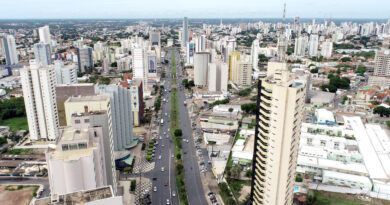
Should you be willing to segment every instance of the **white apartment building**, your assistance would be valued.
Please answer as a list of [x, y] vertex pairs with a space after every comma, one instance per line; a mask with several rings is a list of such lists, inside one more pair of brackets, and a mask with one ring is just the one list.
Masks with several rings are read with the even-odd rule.
[[242, 87], [246, 87], [251, 86], [252, 78], [252, 63], [250, 59], [250, 56], [246, 55], [241, 55], [240, 59], [238, 63], [238, 68], [237, 77], [236, 81], [232, 81], [234, 82], [238, 85]]
[[390, 76], [390, 50], [382, 50], [376, 52], [375, 60], [374, 75], [375, 76]]
[[44, 42], [43, 43], [51, 45], [51, 37], [50, 30], [48, 25], [44, 26], [39, 28], [39, 34], [40, 42]]
[[20, 72], [24, 98], [30, 135], [30, 140], [57, 140], [59, 123], [57, 107], [55, 85], [56, 87], [56, 79], [54, 67], [52, 65], [44, 67], [34, 61], [30, 61], [30, 67], [24, 67]]
[[264, 204], [268, 205], [293, 204], [293, 188], [295, 180], [298, 153], [300, 129], [302, 120], [302, 115], [306, 90], [306, 85], [300, 82], [294, 80], [285, 63], [270, 62], [267, 71], [267, 76], [264, 80], [260, 80], [258, 84], [258, 101], [259, 113], [257, 117], [255, 140], [255, 146], [253, 162], [253, 169], [251, 199], [254, 205]]
[[306, 55], [306, 51], [308, 46], [308, 37], [306, 36], [300, 36], [296, 38], [295, 41], [294, 55], [297, 56], [302, 57]]
[[333, 48], [333, 42], [328, 39], [327, 41], [326, 39], [326, 41], [322, 43], [321, 54], [322, 56], [326, 58], [330, 58], [332, 56]]
[[317, 56], [318, 54], [318, 43], [319, 39], [318, 35], [314, 34], [313, 33], [310, 37], [309, 46], [308, 51], [309, 49], [309, 56]]
[[61, 61], [57, 61], [55, 62], [56, 80], [58, 85], [63, 84], [77, 84], [78, 82], [77, 77], [77, 73], [78, 69], [77, 68], [74, 64], [66, 65], [64, 66], [63, 62]]
[[207, 86], [208, 74], [208, 67], [210, 60], [210, 53], [206, 52], [197, 52], [199, 53], [195, 53], [194, 60], [194, 80], [195, 86], [201, 86], [199, 87]]
[[18, 63], [18, 56], [16, 51], [16, 47], [15, 38], [11, 35], [4, 35], [6, 36], [2, 37], [3, 50], [6, 58], [6, 64], [9, 65], [14, 65]]
[[133, 78], [136, 79], [141, 79], [143, 84], [143, 89], [145, 92], [147, 74], [146, 71], [146, 69], [147, 65], [145, 64], [144, 53], [144, 49], [139, 47], [135, 48], [134, 48], [132, 52], [133, 62], [133, 74], [134, 74]]
[[42, 66], [46, 66], [52, 64], [51, 51], [50, 45], [41, 42], [41, 43], [34, 44], [34, 54], [36, 62], [40, 63]]
[[209, 66], [208, 80], [207, 84], [209, 92], [222, 91], [227, 91], [228, 77], [228, 64], [220, 62], [214, 62], [209, 64], [208, 68]]

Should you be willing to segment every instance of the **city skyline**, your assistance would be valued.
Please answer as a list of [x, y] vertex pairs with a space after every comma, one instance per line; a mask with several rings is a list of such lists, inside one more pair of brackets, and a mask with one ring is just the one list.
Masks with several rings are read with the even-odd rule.
[[[258, 2], [254, 0], [249, 0], [244, 3], [238, 4], [231, 0], [225, 1], [217, 0], [212, 2], [204, 0], [200, 0], [193, 4], [189, 7], [177, 0], [170, 0], [162, 2], [156, 2], [152, 0], [148, 0], [140, 2], [119, 0], [111, 1], [96, 0], [96, 1], [87, 0], [79, 2], [74, 0], [70, 0], [67, 4], [63, 4], [59, 6], [54, 1], [42, 0], [32, 2], [27, 0], [17, 0], [15, 1], [3, 2], [0, 11], [0, 19], [24, 19], [28, 18], [35, 19], [92, 19], [111, 18], [115, 19], [128, 18], [179, 18], [185, 16], [192, 18], [280, 18], [282, 15], [283, 5], [286, 0], [280, 0], [269, 2]], [[291, 18], [298, 15], [302, 18], [363, 18], [382, 19], [389, 18], [387, 9], [390, 5], [389, 1], [385, 2], [380, 0], [365, 1], [361, 0], [356, 1], [350, 0], [344, 0], [342, 5], [337, 0], [332, 0], [321, 2], [315, 2], [308, 0], [288, 0], [287, 5], [286, 17]], [[75, 9], [73, 5], [78, 5], [78, 7], [84, 9]], [[342, 6], [348, 4], [348, 7]], [[17, 10], [13, 9], [17, 6]]]

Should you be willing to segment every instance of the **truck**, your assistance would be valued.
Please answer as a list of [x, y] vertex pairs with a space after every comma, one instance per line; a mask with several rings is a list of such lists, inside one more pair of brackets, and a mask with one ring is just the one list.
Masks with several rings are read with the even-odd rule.
[[163, 125], [163, 120], [162, 118], [160, 124]]
[[184, 106], [188, 105], [187, 104], [185, 100], [184, 102]]

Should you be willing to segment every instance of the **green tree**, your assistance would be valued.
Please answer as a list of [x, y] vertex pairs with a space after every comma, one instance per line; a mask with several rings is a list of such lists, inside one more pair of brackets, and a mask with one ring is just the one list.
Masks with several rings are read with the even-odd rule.
[[245, 174], [246, 177], [251, 177], [252, 175], [252, 170], [250, 169], [248, 169]]
[[232, 178], [236, 179], [240, 179], [240, 174], [242, 169], [241, 166], [242, 165], [236, 164], [232, 166], [231, 171]]
[[181, 129], [177, 129], [174, 131], [174, 135], [177, 136], [182, 136], [182, 130]]
[[246, 104], [242, 104], [241, 107], [241, 111], [242, 109], [245, 113], [252, 114], [256, 114], [257, 108], [257, 103], [248, 103]]
[[311, 73], [318, 73], [319, 70], [317, 66], [316, 68], [310, 70]]
[[384, 116], [389, 117], [390, 115], [390, 109], [386, 108], [382, 106], [378, 106], [380, 107], [374, 108], [373, 112], [374, 114], [378, 114], [382, 117]]
[[252, 88], [245, 88], [247, 89], [240, 90], [238, 93], [239, 96], [249, 96], [252, 90], [250, 89]]

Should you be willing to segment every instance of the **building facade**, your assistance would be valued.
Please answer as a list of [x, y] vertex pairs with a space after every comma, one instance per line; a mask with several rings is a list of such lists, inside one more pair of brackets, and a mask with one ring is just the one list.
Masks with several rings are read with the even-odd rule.
[[257, 105], [259, 109], [256, 116], [255, 142], [255, 146], [253, 159], [251, 196], [251, 200], [254, 205], [264, 204], [269, 205], [293, 204], [293, 190], [295, 179], [299, 141], [300, 130], [305, 94], [305, 84], [295, 81], [288, 70], [285, 63], [270, 62], [268, 68], [266, 78], [258, 81], [258, 94]]
[[41, 43], [34, 44], [34, 52], [35, 60], [40, 63], [42, 64], [40, 65], [46, 66], [52, 64], [51, 51], [50, 45], [41, 42]]
[[82, 48], [77, 48], [78, 67], [79, 71], [80, 72], [84, 72], [88, 73], [92, 72], [92, 71], [94, 67], [92, 55], [92, 48], [90, 47], [84, 47]]
[[207, 85], [208, 75], [208, 65], [210, 61], [210, 53], [206, 52], [197, 52], [199, 53], [195, 53], [194, 60], [194, 80], [195, 86], [199, 86], [202, 87]]
[[375, 60], [374, 73], [375, 76], [390, 76], [390, 50], [382, 50], [376, 52]]
[[18, 62], [18, 56], [16, 51], [16, 47], [15, 38], [11, 35], [6, 35], [2, 37], [2, 42], [4, 54], [6, 58], [6, 65], [16, 65]]
[[59, 122], [57, 109], [56, 94], [55, 85], [56, 87], [56, 79], [54, 66], [42, 66], [34, 61], [30, 61], [30, 67], [26, 67], [20, 70], [24, 98], [27, 117], [29, 127], [30, 139], [33, 140], [53, 140], [57, 139], [58, 135]]

